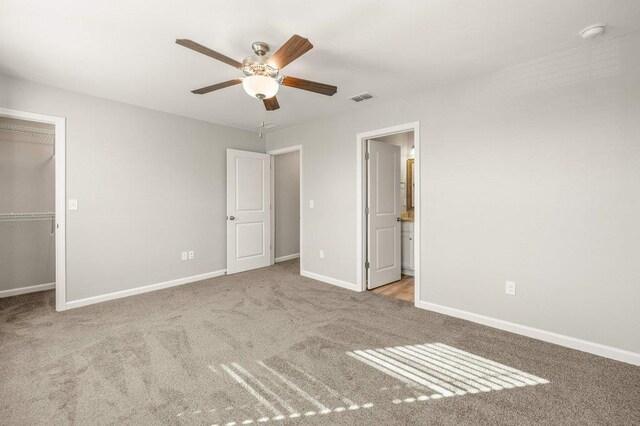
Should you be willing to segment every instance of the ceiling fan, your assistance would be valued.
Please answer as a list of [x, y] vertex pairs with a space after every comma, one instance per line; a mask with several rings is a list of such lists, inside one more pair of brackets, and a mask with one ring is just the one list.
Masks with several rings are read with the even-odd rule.
[[338, 87], [330, 85], [279, 74], [281, 69], [314, 47], [307, 39], [298, 35], [294, 35], [272, 55], [268, 55], [270, 48], [268, 44], [263, 42], [253, 42], [252, 47], [255, 54], [244, 59], [241, 63], [235, 60], [188, 39], [177, 39], [176, 43], [220, 61], [239, 69], [244, 73], [246, 77], [233, 79], [191, 91], [196, 94], [206, 94], [227, 87], [242, 83], [245, 90], [249, 95], [263, 101], [266, 110], [271, 111], [280, 107], [275, 95], [281, 85], [313, 92], [329, 96], [335, 95]]

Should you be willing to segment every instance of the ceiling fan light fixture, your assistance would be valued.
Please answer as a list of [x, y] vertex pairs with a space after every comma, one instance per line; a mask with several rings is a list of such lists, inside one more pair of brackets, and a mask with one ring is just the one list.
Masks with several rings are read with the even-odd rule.
[[270, 77], [261, 75], [252, 75], [244, 78], [242, 82], [244, 90], [252, 97], [262, 100], [271, 98], [277, 94], [279, 87], [279, 85], [276, 80]]

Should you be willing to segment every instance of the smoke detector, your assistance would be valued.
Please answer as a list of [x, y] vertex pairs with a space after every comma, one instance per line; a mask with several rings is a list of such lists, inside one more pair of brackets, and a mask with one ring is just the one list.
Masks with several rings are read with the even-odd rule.
[[607, 24], [601, 23], [599, 24], [590, 25], [579, 32], [579, 34], [582, 38], [586, 40], [594, 38], [604, 33]]

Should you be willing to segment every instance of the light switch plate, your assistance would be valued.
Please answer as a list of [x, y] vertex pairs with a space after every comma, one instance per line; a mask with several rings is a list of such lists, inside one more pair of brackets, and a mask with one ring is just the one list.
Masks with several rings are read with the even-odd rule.
[[184, 261], [188, 260], [188, 252], [184, 251], [181, 254], [181, 260]]
[[188, 258], [189, 260], [193, 260], [195, 258], [195, 254], [193, 250], [192, 250], [188, 252]]
[[71, 210], [78, 210], [78, 200], [76, 199], [69, 199], [68, 202], [68, 209]]
[[311, 200], [309, 202], [309, 208], [314, 208], [314, 202], [315, 201]]

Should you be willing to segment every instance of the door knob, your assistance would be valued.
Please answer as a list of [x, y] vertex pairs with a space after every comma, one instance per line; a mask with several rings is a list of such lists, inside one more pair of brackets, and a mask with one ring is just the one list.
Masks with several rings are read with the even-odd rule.
[[399, 217], [398, 216], [396, 220], [398, 221], [396, 222], [400, 222], [403, 220]]
[[233, 216], [229, 216], [229, 220], [235, 220], [235, 217]]

